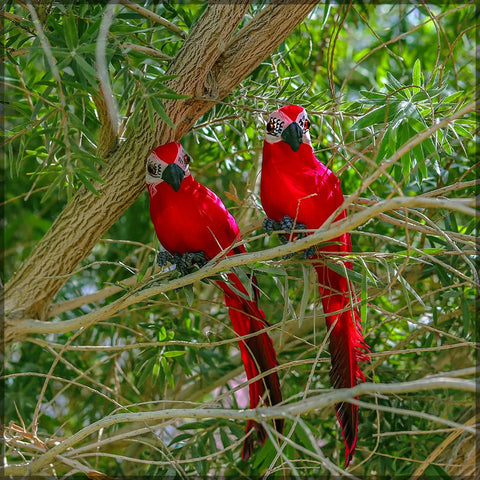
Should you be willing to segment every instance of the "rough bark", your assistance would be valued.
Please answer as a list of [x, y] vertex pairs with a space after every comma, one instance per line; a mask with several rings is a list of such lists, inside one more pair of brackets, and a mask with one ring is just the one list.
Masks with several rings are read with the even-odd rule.
[[104, 94], [101, 88], [99, 88], [99, 92], [93, 95], [93, 99], [97, 109], [97, 113], [100, 123], [97, 145], [97, 149], [96, 153], [98, 157], [103, 158], [107, 157], [116, 150], [118, 143], [118, 139], [110, 118]]
[[159, 144], [180, 139], [183, 134], [191, 128], [197, 119], [230, 92], [284, 40], [315, 6], [316, 2], [290, 5], [286, 4], [268, 6], [235, 36], [233, 36], [248, 7], [248, 1], [229, 4], [211, 4], [193, 27], [167, 72], [178, 75], [168, 86], [176, 91], [196, 97], [189, 100], [174, 100], [165, 102], [166, 112], [178, 127], [174, 130], [157, 118], [153, 129], [146, 115], [138, 128], [130, 133], [128, 137], [110, 157], [107, 165], [102, 173], [105, 183], [96, 185], [99, 197], [83, 187], [67, 205], [48, 231], [6, 286], [5, 311], [10, 322], [17, 318], [31, 318], [44, 319], [49, 305], [78, 263], [87, 256], [101, 237], [140, 194], [144, 187], [144, 163], [150, 151]]

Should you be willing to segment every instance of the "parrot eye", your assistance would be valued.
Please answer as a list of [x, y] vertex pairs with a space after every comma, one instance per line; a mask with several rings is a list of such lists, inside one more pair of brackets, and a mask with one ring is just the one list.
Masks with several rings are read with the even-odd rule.
[[190, 156], [187, 154], [184, 155], [184, 160], [186, 165], [189, 165], [191, 162], [192, 161]]
[[156, 177], [161, 176], [161, 166], [156, 164], [152, 162], [148, 162], [147, 166], [147, 170], [148, 174], [154, 177]]
[[273, 122], [269, 121], [266, 125], [266, 129], [267, 133], [271, 133], [275, 130], [275, 126]]
[[307, 119], [305, 119], [304, 126], [305, 129], [308, 130], [310, 129], [311, 124], [309, 120]]

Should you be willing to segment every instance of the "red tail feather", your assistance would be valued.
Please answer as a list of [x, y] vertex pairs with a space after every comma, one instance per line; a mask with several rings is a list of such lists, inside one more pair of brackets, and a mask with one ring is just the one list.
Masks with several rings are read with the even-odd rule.
[[[224, 290], [225, 302], [229, 310], [229, 314], [233, 328], [237, 335], [243, 336], [258, 332], [268, 326], [263, 312], [258, 306], [256, 300], [247, 300], [236, 293], [224, 282], [218, 282], [219, 286]], [[247, 377], [249, 380], [260, 374], [278, 366], [276, 355], [272, 342], [267, 333], [264, 332], [244, 340], [239, 341], [240, 350]], [[250, 408], [254, 409], [262, 402], [271, 406], [282, 402], [282, 397], [278, 374], [273, 372], [256, 381], [249, 384]], [[256, 422], [249, 420], [246, 431], [247, 435], [253, 427], [257, 433], [257, 441], [260, 445], [264, 444], [267, 436], [264, 428]], [[252, 454], [256, 442], [254, 435], [249, 435], [245, 440], [242, 452], [242, 460], [247, 460]], [[229, 274], [229, 278], [235, 288], [246, 295], [248, 294], [236, 275]], [[283, 419], [276, 419], [275, 428], [281, 433], [283, 429]]]
[[[352, 294], [349, 282], [346, 278], [323, 265], [316, 264], [315, 266], [319, 280], [323, 306], [326, 317], [326, 323], [330, 333], [329, 347], [331, 356], [330, 383], [335, 388], [351, 388], [364, 381], [364, 376], [359, 366], [359, 362], [369, 361], [369, 350], [364, 340], [359, 316], [357, 310], [352, 307]], [[358, 406], [347, 402], [343, 402], [335, 405], [337, 415], [345, 445], [345, 468], [349, 465], [355, 450], [357, 440], [358, 418]], [[346, 261], [346, 267], [351, 268], [350, 264]]]
[[[278, 222], [284, 221], [286, 216], [290, 217], [297, 226], [301, 224], [308, 229], [318, 229], [340, 208], [344, 201], [340, 181], [333, 172], [316, 158], [311, 144], [310, 123], [307, 113], [303, 107], [296, 105], [287, 105], [271, 113], [266, 128], [263, 152], [260, 198], [267, 217]], [[363, 341], [358, 314], [352, 311], [349, 280], [326, 267], [319, 251], [313, 263], [317, 270], [327, 326], [332, 327], [330, 335], [331, 369], [331, 381], [334, 387], [352, 387], [365, 379], [358, 366], [358, 362], [368, 358], [368, 348]], [[350, 461], [356, 445], [358, 419], [358, 408], [348, 404], [338, 404], [336, 408], [346, 446], [346, 466]], [[350, 236], [345, 234], [332, 240], [341, 244], [326, 246], [320, 250], [332, 252], [340, 250], [343, 254], [351, 252]], [[341, 211], [335, 220], [340, 220], [346, 217], [346, 211]], [[351, 264], [345, 263], [346, 268], [351, 268]], [[333, 313], [339, 310], [343, 313]]]

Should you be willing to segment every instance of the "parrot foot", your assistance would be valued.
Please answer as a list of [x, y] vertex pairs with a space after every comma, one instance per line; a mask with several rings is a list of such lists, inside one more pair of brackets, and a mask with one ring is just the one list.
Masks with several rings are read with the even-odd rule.
[[157, 263], [161, 268], [165, 267], [168, 263], [173, 264], [175, 263], [174, 258], [174, 256], [167, 251], [160, 251], [157, 256]]
[[[270, 236], [274, 231], [285, 230], [285, 228], [282, 228], [281, 222], [278, 222], [270, 218], [266, 217], [263, 223], [263, 230]], [[277, 235], [282, 244], [285, 244], [289, 242], [289, 239], [286, 234], [281, 233]], [[288, 254], [281, 256], [284, 260], [290, 258], [295, 254]], [[289, 218], [291, 217], [286, 216]]]
[[[296, 238], [300, 239], [306, 236], [306, 232], [298, 232], [298, 230], [306, 230], [307, 226], [303, 223], [297, 223], [287, 214], [280, 222], [278, 222], [268, 217], [264, 219], [263, 226], [263, 230], [269, 235], [276, 231], [283, 231], [288, 233], [279, 233], [278, 236], [281, 243], [284, 244], [288, 243], [291, 239], [292, 230], [296, 232]], [[311, 259], [315, 254], [316, 250], [316, 246], [312, 246], [303, 251], [302, 255], [304, 259]], [[294, 257], [296, 253], [292, 253], [281, 256], [284, 259], [288, 259]]]
[[[297, 222], [295, 222], [290, 216], [286, 215], [279, 224], [281, 229], [285, 231], [290, 234], [293, 231], [301, 230], [305, 230], [307, 226], [303, 223]], [[305, 237], [305, 233], [303, 232], [296, 232], [297, 239], [298, 238], [303, 238]]]
[[271, 235], [274, 231], [279, 229], [279, 223], [274, 220], [270, 218], [266, 217], [263, 222], [263, 230], [269, 235]]
[[283, 219], [279, 222], [279, 224], [282, 230], [283, 230], [290, 233], [293, 230], [294, 226], [294, 221], [289, 215], [285, 215]]
[[[288, 234], [279, 234], [280, 241], [284, 244], [288, 243], [291, 239], [291, 234], [293, 230], [306, 230], [306, 225], [302, 223], [296, 223], [290, 216], [286, 215], [279, 224], [281, 230], [288, 232]], [[283, 259], [288, 259], [294, 257], [296, 253], [291, 253], [283, 256]], [[299, 239], [306, 237], [304, 232], [297, 232], [296, 235]]]
[[310, 259], [314, 257], [316, 252], [316, 248], [314, 245], [307, 248], [307, 249], [303, 251], [303, 258], [306, 259]]
[[295, 231], [296, 237], [300, 239], [305, 237], [306, 234], [303, 232], [298, 232], [298, 230], [305, 230], [307, 226], [303, 223], [295, 222], [290, 216], [286, 215], [282, 220], [282, 221], [278, 223], [280, 229], [288, 233], [283, 234], [279, 234], [280, 239], [284, 244], [291, 240], [291, 235], [293, 231]]
[[206, 257], [205, 252], [201, 251], [195, 252], [188, 252], [182, 255], [177, 253], [174, 254], [173, 259], [173, 263], [175, 263], [178, 270], [182, 276], [192, 273], [195, 269], [199, 269], [203, 267], [209, 261]]

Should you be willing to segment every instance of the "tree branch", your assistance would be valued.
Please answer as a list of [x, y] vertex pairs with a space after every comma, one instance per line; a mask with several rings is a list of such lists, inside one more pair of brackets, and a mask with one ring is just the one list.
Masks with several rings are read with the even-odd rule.
[[[85, 427], [60, 443], [39, 457], [27, 464], [5, 466], [4, 475], [21, 475], [38, 473], [54, 461], [56, 457], [87, 437], [101, 430], [121, 423], [163, 421], [170, 419], [187, 418], [199, 419], [214, 418], [233, 420], [254, 420], [260, 423], [277, 418], [285, 418], [302, 415], [342, 402], [357, 403], [355, 397], [365, 395], [397, 394], [440, 389], [455, 389], [475, 393], [477, 385], [471, 380], [435, 376], [413, 381], [391, 384], [382, 384], [364, 383], [350, 389], [337, 389], [321, 395], [310, 397], [292, 404], [270, 407], [265, 407], [252, 410], [239, 410], [212, 408], [168, 409], [146, 412], [123, 413], [107, 416]], [[430, 415], [424, 414], [431, 420], [474, 434], [475, 428]], [[417, 416], [422, 413], [406, 410], [399, 411], [391, 409], [395, 412]], [[357, 402], [369, 408], [382, 408], [378, 405], [362, 402]]]
[[[217, 79], [220, 98], [225, 96], [244, 78], [243, 71], [247, 68], [252, 71], [268, 56], [274, 52], [280, 42], [291, 34], [298, 24], [297, 17], [304, 18], [313, 10], [318, 1], [308, 0], [300, 2], [295, 0], [284, 2], [272, 3], [267, 6], [248, 24], [239, 31], [233, 38], [213, 70]], [[290, 14], [286, 17], [285, 12], [286, 8]]]
[[224, 258], [225, 252], [221, 253], [201, 269], [186, 276], [174, 279], [160, 285], [148, 288], [146, 284], [142, 284], [119, 299], [92, 312], [71, 320], [59, 321], [42, 321], [34, 319], [6, 319], [5, 326], [5, 339], [6, 345], [33, 334], [63, 333], [81, 328], [85, 328], [114, 315], [124, 308], [165, 292], [182, 287], [229, 269], [235, 266], [245, 265], [256, 262], [271, 260], [286, 254], [298, 252], [314, 245], [331, 240], [355, 228], [383, 212], [406, 207], [425, 208], [442, 208], [462, 212], [468, 215], [475, 216], [478, 211], [472, 208], [475, 204], [475, 199], [442, 199], [419, 196], [417, 197], [398, 197], [382, 201], [371, 207], [332, 224], [328, 227], [322, 226], [313, 233], [301, 239], [286, 244], [260, 251], [231, 256]]
[[[5, 312], [10, 313], [12, 318], [21, 318], [24, 314], [43, 319], [51, 301], [66, 280], [62, 276], [69, 273], [91, 250], [101, 237], [124, 211], [138, 196], [144, 188], [144, 162], [151, 150], [158, 144], [180, 139], [178, 134], [157, 117], [153, 130], [146, 114], [140, 125], [114, 153], [103, 173], [105, 183], [96, 185], [99, 197], [83, 187], [70, 201], [45, 235], [6, 286]], [[240, 4], [210, 5], [196, 23], [167, 73], [177, 75], [176, 90], [188, 95], [199, 91], [202, 87], [209, 68], [222, 52], [227, 41], [233, 35], [249, 4], [244, 2]], [[175, 123], [182, 119], [182, 101], [165, 101], [166, 112]], [[198, 119], [194, 117], [189, 119], [190, 126]], [[208, 70], [192, 72], [193, 67]]]
[[99, 91], [91, 96], [92, 97], [97, 108], [98, 117], [100, 124], [97, 143], [97, 149], [96, 153], [98, 157], [106, 159], [117, 147], [118, 141], [116, 131], [112, 124], [111, 118], [109, 114], [104, 92], [99, 85]]
[[135, 44], [124, 42], [121, 47], [127, 50], [132, 50], [137, 51], [156, 58], [169, 61], [173, 60], [173, 57], [170, 56], [157, 49], [150, 47], [142, 46]]
[[[179, 93], [191, 95], [208, 93], [208, 99], [164, 101], [166, 113], [178, 127], [174, 130], [157, 117], [152, 129], [147, 115], [143, 116], [137, 129], [129, 133], [126, 140], [112, 155], [102, 174], [105, 183], [95, 185], [100, 195], [96, 195], [82, 187], [65, 208], [42, 239], [6, 285], [5, 313], [13, 322], [17, 319], [32, 317], [41, 319], [45, 317], [51, 302], [77, 264], [87, 256], [101, 237], [140, 194], [144, 187], [144, 162], [152, 149], [159, 144], [177, 140], [190, 129], [198, 118], [226, 95], [283, 41], [287, 33], [286, 24], [291, 32], [314, 6], [295, 3], [295, 9], [286, 4], [268, 6], [250, 22], [251, 36], [247, 36], [244, 28], [238, 39], [230, 41], [248, 6], [246, 2], [229, 4], [210, 4], [194, 26], [167, 72], [178, 76], [167, 85]], [[237, 49], [237, 60], [244, 54], [240, 67], [227, 61], [226, 55], [221, 56], [227, 49]], [[210, 95], [218, 83], [212, 71], [221, 76], [221, 89], [213, 102]], [[260, 29], [259, 18], [263, 26], [270, 19], [269, 30]], [[213, 68], [217, 61], [223, 68]], [[265, 41], [269, 49], [262, 48]]]
[[119, 3], [130, 9], [151, 20], [156, 23], [160, 24], [169, 30], [182, 38], [186, 38], [187, 34], [181, 29], [171, 22], [141, 6], [128, 0], [119, 0]]

